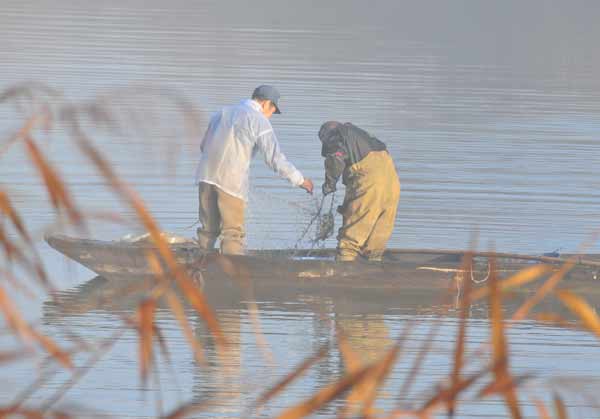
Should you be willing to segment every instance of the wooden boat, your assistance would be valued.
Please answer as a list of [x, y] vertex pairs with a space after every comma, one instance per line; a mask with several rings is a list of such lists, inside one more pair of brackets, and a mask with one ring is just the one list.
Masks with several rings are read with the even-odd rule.
[[[171, 248], [178, 262], [195, 277], [201, 272], [199, 284], [203, 289], [211, 306], [216, 309], [238, 308], [251, 301], [282, 305], [281, 310], [285, 311], [295, 304], [303, 310], [312, 307], [329, 307], [337, 313], [416, 313], [431, 315], [453, 309], [462, 293], [463, 280], [473, 280], [475, 286], [485, 285], [488, 276], [489, 258], [497, 254], [478, 253], [473, 268], [467, 272], [461, 271], [461, 257], [464, 252], [457, 251], [392, 249], [386, 252], [383, 263], [334, 263], [332, 248], [315, 251], [264, 250], [251, 252], [243, 256], [226, 256], [202, 253], [194, 243], [175, 243]], [[53, 236], [46, 239], [52, 247], [100, 275], [77, 288], [54, 296], [46, 305], [48, 316], [62, 316], [94, 310], [116, 311], [135, 310], [140, 301], [147, 297], [155, 285], [154, 277], [147, 261], [147, 253], [157, 251], [150, 243], [133, 243], [70, 238], [63, 236]], [[577, 258], [579, 264], [558, 285], [584, 296], [593, 307], [600, 307], [600, 282], [596, 274], [600, 260], [599, 255], [586, 255]], [[559, 258], [501, 254], [497, 261], [497, 273], [500, 279], [538, 262], [552, 263], [554, 271], [559, 269], [564, 260]], [[532, 283], [512, 291], [503, 301], [507, 309], [519, 307], [548, 277], [550, 273]], [[550, 295], [535, 308], [541, 312], [559, 313], [565, 318], [572, 317], [561, 302]], [[481, 301], [481, 315], [486, 316], [485, 302]]]
[[[191, 273], [216, 274], [227, 273], [228, 267], [234, 266], [237, 273], [242, 273], [245, 277], [276, 285], [283, 283], [315, 283], [353, 287], [394, 286], [426, 288], [448, 286], [449, 280], [460, 274], [460, 261], [465, 251], [409, 249], [391, 249], [385, 252], [383, 263], [372, 263], [364, 261], [335, 263], [333, 249], [303, 250], [251, 250], [245, 255], [226, 256], [204, 252], [192, 241], [170, 244], [178, 264]], [[106, 279], [115, 280], [147, 278], [154, 275], [147, 259], [149, 253], [156, 253], [156, 249], [150, 241], [105, 241], [75, 238], [59, 235], [55, 235], [45, 238], [50, 246]], [[476, 254], [474, 266], [468, 274], [476, 282], [482, 282], [489, 274], [489, 261], [493, 256], [497, 261], [497, 273], [501, 278], [537, 262], [554, 264], [557, 268], [564, 262], [564, 258], [480, 252]], [[586, 255], [577, 257], [577, 269], [573, 271], [579, 279], [589, 281], [596, 278], [596, 272], [600, 266], [600, 255]]]

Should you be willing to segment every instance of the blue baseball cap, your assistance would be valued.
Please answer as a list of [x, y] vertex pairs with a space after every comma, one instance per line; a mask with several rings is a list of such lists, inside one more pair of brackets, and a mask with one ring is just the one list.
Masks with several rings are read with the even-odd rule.
[[273, 103], [276, 108], [275, 114], [281, 114], [279, 106], [280, 92], [274, 87], [270, 85], [261, 85], [256, 88], [253, 93], [252, 98], [269, 100]]

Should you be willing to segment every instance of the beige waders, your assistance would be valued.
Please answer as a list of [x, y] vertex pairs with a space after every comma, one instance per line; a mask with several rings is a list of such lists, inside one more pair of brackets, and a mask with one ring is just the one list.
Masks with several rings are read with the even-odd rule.
[[347, 173], [345, 198], [343, 204], [339, 210], [343, 217], [343, 224], [338, 233], [338, 244], [336, 261], [351, 261], [362, 255], [370, 260], [380, 261], [393, 229], [400, 192], [400, 184], [393, 161], [387, 151], [371, 151], [360, 161], [350, 166]]
[[245, 235], [244, 226], [244, 221], [245, 201], [226, 193], [216, 186], [205, 182], [199, 182], [199, 218], [202, 226], [197, 229], [197, 235], [199, 246], [203, 249], [212, 250], [218, 237], [221, 236], [221, 240], [220, 247], [223, 254], [244, 254], [244, 239]]

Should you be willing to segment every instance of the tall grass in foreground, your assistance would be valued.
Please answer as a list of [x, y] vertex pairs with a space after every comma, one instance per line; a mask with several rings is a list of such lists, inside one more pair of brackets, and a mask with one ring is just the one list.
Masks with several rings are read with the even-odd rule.
[[[36, 250], [37, 237], [29, 231], [7, 187], [0, 184], [0, 246], [3, 256], [0, 268], [0, 311], [8, 331], [14, 336], [15, 348], [0, 353], [0, 368], [24, 359], [47, 366], [53, 365], [68, 372], [70, 378], [42, 405], [34, 406], [27, 400], [44, 385], [47, 378], [41, 371], [24, 392], [17, 394], [10, 405], [0, 406], [0, 417], [41, 417], [74, 418], [80, 413], [57, 411], [53, 406], [90, 371], [127, 331], [136, 331], [139, 344], [139, 372], [142, 383], [157, 378], [155, 366], [158, 350], [164, 360], [169, 360], [169, 343], [154, 320], [159, 301], [169, 307], [188, 342], [190, 349], [200, 366], [205, 364], [204, 346], [194, 334], [184, 307], [191, 306], [203, 320], [214, 339], [219, 355], [225, 358], [230, 345], [201, 288], [177, 263], [155, 220], [136, 191], [119, 177], [107, 159], [94, 144], [86, 127], [117, 133], [133, 129], [145, 129], [153, 121], [140, 109], [123, 109], [119, 100], [124, 97], [148, 98], [152, 101], [171, 103], [183, 116], [184, 132], [192, 138], [200, 137], [201, 114], [181, 96], [170, 91], [135, 88], [121, 90], [85, 103], [71, 103], [58, 92], [43, 85], [26, 83], [0, 92], [0, 104], [6, 106], [17, 105], [23, 117], [21, 127], [0, 144], [0, 159], [6, 159], [13, 148], [23, 147], [45, 188], [57, 218], [70, 226], [83, 230], [99, 216], [82, 210], [59, 171], [44, 154], [37, 134], [58, 129], [68, 133], [68, 139], [102, 176], [118, 198], [132, 209], [155, 245], [156, 252], [148, 254], [148, 260], [156, 275], [151, 288], [132, 316], [121, 315], [121, 321], [109, 337], [92, 341], [74, 337], [68, 348], [59, 346], [53, 338], [42, 333], [38, 325], [27, 322], [8, 296], [12, 293], [32, 294], [32, 290], [42, 290], [50, 299], [55, 288]], [[389, 418], [429, 418], [442, 414], [452, 417], [466, 397], [477, 400], [500, 396], [505, 401], [508, 417], [521, 418], [521, 400], [528, 399], [534, 403], [540, 418], [566, 418], [568, 413], [559, 393], [541, 396], [523, 385], [531, 378], [511, 368], [510, 346], [505, 331], [512, 323], [503, 318], [503, 300], [509, 290], [549, 277], [516, 311], [510, 320], [516, 321], [528, 318], [533, 308], [550, 295], [555, 295], [580, 321], [579, 326], [600, 337], [600, 319], [583, 298], [568, 291], [557, 291], [557, 286], [575, 265], [571, 259], [557, 270], [542, 264], [529, 267], [500, 281], [492, 264], [489, 281], [475, 289], [468, 279], [455, 278], [462, 291], [459, 307], [459, 323], [449, 376], [433, 385], [427, 401], [410, 404], [402, 401], [416, 383], [438, 329], [434, 326], [424, 341], [405, 381], [397, 390], [397, 407], [385, 412], [377, 410], [375, 406], [392, 368], [400, 361], [411, 330], [410, 324], [387, 351], [375, 361], [363, 362], [349, 342], [342, 328], [338, 327], [336, 341], [307, 356], [305, 360], [271, 388], [265, 388], [243, 417], [259, 416], [262, 408], [286, 392], [290, 385], [323, 359], [334, 345], [341, 355], [345, 371], [341, 378], [335, 379], [305, 400], [280, 412], [278, 419], [295, 419], [310, 415], [333, 401], [343, 401], [344, 407], [338, 411], [338, 417]], [[488, 299], [491, 341], [473, 354], [466, 351], [469, 311], [473, 302]], [[184, 404], [165, 414], [158, 406], [156, 415], [172, 419], [191, 417], [210, 407], [211, 399], [198, 404]], [[251, 280], [230, 260], [222, 257], [216, 261], [251, 294]], [[264, 348], [256, 307], [249, 303], [256, 336]], [[472, 265], [473, 253], [466, 252], [461, 270], [467, 273]], [[539, 319], [560, 323], [567, 323], [559, 316], [548, 312]], [[471, 368], [481, 357], [484, 353], [490, 360], [482, 367]], [[86, 355], [87, 362], [79, 363], [74, 361], [75, 355]]]

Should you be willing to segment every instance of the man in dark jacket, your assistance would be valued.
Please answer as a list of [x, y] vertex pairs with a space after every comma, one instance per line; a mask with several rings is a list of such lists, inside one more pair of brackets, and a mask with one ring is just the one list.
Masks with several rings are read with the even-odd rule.
[[346, 188], [344, 203], [338, 210], [343, 215], [343, 224], [338, 233], [337, 261], [352, 261], [361, 255], [372, 261], [380, 261], [393, 229], [400, 192], [400, 184], [393, 161], [388, 152], [385, 144], [361, 129], [350, 123], [343, 124], [335, 121], [330, 121], [323, 124], [319, 132], [319, 137], [322, 143], [322, 155], [325, 159], [325, 181], [322, 187], [324, 195], [334, 192], [340, 175]]

